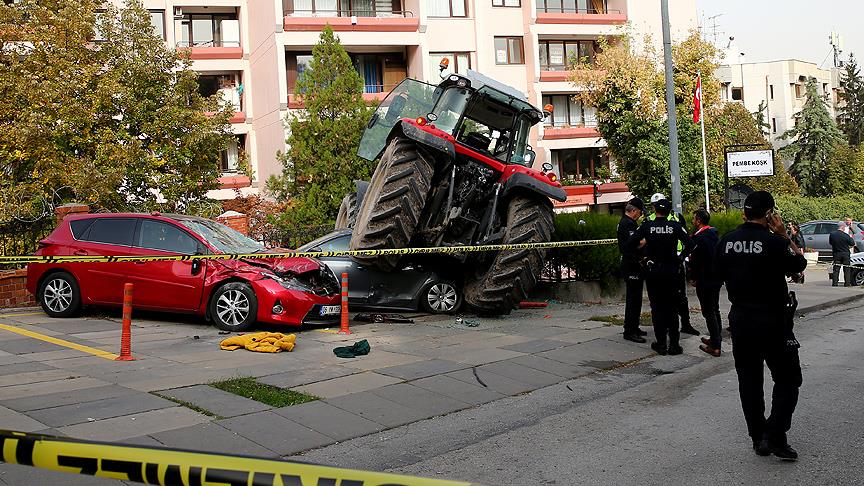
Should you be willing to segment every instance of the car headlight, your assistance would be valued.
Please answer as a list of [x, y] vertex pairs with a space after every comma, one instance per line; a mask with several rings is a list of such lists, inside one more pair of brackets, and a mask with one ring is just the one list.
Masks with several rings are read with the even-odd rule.
[[284, 288], [288, 290], [302, 291], [303, 292], [312, 293], [312, 289], [297, 280], [293, 278], [289, 278], [281, 277], [277, 275], [268, 273], [264, 276], [273, 280], [280, 284]]

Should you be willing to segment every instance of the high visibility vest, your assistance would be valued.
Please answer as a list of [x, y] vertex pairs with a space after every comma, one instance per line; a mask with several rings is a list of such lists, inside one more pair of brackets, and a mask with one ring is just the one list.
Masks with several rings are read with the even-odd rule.
[[[678, 222], [683, 225], [682, 217], [679, 217], [679, 214], [673, 211], [667, 216], [667, 220], [674, 221]], [[680, 254], [683, 250], [683, 243], [679, 240], [677, 244], [677, 252]], [[646, 218], [650, 221], [656, 220], [656, 213], [652, 213]]]

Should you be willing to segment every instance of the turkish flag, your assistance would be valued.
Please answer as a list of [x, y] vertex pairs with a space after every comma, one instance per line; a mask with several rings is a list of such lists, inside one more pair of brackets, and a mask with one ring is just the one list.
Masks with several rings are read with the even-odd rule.
[[701, 75], [697, 76], [697, 81], [696, 88], [694, 96], [694, 112], [693, 119], [694, 123], [700, 123], [701, 118], [702, 104], [702, 96]]

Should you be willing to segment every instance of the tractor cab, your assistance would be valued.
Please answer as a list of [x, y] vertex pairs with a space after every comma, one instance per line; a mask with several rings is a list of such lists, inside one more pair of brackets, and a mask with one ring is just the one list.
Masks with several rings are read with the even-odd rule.
[[503, 164], [517, 164], [530, 167], [535, 155], [528, 144], [530, 128], [543, 119], [543, 112], [533, 106], [516, 90], [470, 69], [466, 75], [449, 74], [436, 86], [409, 78], [402, 81], [381, 103], [367, 125], [357, 154], [371, 162], [381, 155], [397, 125], [401, 123], [410, 124], [443, 141], [461, 145]]

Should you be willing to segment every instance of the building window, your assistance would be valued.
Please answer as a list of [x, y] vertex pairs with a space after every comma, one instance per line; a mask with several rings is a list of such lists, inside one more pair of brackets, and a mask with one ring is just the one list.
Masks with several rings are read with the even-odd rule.
[[244, 150], [246, 136], [241, 134], [237, 136], [237, 138], [230, 141], [225, 149], [220, 152], [220, 169], [222, 173], [234, 173], [238, 172], [240, 158]]
[[466, 0], [428, 0], [428, 15], [431, 17], [467, 17], [467, 5]]
[[524, 64], [524, 58], [523, 41], [522, 37], [494, 37], [495, 47], [496, 64], [502, 65], [511, 64]]
[[164, 40], [166, 39], [165, 24], [165, 10], [151, 10], [150, 13], [151, 19], [151, 23], [153, 27], [155, 34]]
[[352, 16], [365, 17], [383, 17], [403, 13], [400, 0], [291, 0], [284, 2], [286, 15], [299, 16], [314, 16], [348, 17]]
[[446, 57], [449, 61], [448, 69], [444, 72], [465, 74], [470, 67], [470, 60], [469, 53], [465, 52], [459, 53], [430, 53], [429, 57], [430, 61], [430, 78], [434, 84], [438, 79], [440, 71], [440, 62]]
[[544, 125], [548, 127], [596, 127], [597, 123], [596, 108], [584, 106], [581, 101], [575, 100], [571, 95], [547, 95], [542, 97], [543, 107], [550, 103], [553, 107], [552, 115], [544, 120]]
[[521, 0], [492, 0], [493, 7], [521, 7]]
[[563, 71], [573, 68], [574, 61], [585, 62], [593, 64], [598, 47], [597, 42], [590, 40], [572, 41], [540, 40], [539, 45], [541, 70], [548, 71]]
[[805, 95], [806, 90], [804, 85], [800, 84], [794, 84], [794, 89], [796, 98], [799, 99], [803, 98]]
[[734, 87], [731, 89], [732, 93], [732, 100], [735, 101], [743, 101], [743, 88], [738, 87], [738, 88]]
[[243, 112], [241, 100], [242, 90], [242, 86], [239, 74], [217, 74], [215, 75], [199, 75], [198, 79], [199, 87], [199, 93], [203, 96], [207, 97], [217, 95], [221, 106], [229, 108], [236, 112]]
[[538, 8], [545, 13], [559, 13], [582, 14], [604, 14], [608, 13], [608, 0], [538, 0]]
[[769, 85], [769, 91], [770, 99], [773, 100], [774, 100], [774, 87], [773, 85]]
[[552, 154], [553, 164], [557, 164], [558, 169], [562, 180], [571, 183], [589, 182], [610, 173], [610, 166], [609, 157], [601, 149], [595, 148], [583, 148], [579, 149], [552, 150]]
[[772, 116], [772, 122], [771, 120], [772, 126], [772, 133], [776, 134], [777, 133], [777, 129], [776, 118], [773, 118]]
[[175, 19], [175, 26], [179, 33], [177, 47], [239, 47], [239, 22], [236, 12], [221, 14], [187, 14]]
[[[364, 93], [375, 93], [388, 92], [407, 77], [407, 65], [404, 54], [400, 52], [393, 53], [369, 54], [358, 54], [348, 53], [355, 69], [364, 81]], [[286, 62], [288, 93], [297, 93], [297, 83], [309, 68], [313, 57], [310, 52], [286, 52]]]

